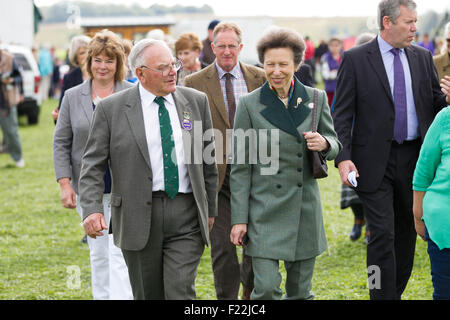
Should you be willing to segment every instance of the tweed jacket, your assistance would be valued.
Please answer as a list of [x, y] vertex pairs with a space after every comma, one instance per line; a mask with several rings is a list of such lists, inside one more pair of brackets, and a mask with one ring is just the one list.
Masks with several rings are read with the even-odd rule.
[[[221, 89], [216, 63], [215, 62], [204, 69], [196, 73], [185, 78], [185, 86], [193, 88], [203, 92], [207, 94], [210, 106], [212, 119], [214, 128], [220, 131], [222, 136], [222, 143], [218, 141], [219, 137], [216, 137], [216, 161], [219, 173], [219, 183], [218, 190], [220, 190], [224, 180], [226, 172], [227, 163], [230, 163], [231, 146], [228, 142], [227, 144], [227, 129], [231, 129], [229, 119]], [[245, 64], [240, 61], [240, 66], [244, 76], [248, 91], [251, 92], [261, 86], [265, 81], [265, 72], [260, 68]], [[231, 134], [228, 139], [231, 143]]]
[[450, 55], [447, 51], [443, 54], [432, 57], [438, 73], [438, 79], [439, 81], [444, 78], [445, 75], [450, 76]]

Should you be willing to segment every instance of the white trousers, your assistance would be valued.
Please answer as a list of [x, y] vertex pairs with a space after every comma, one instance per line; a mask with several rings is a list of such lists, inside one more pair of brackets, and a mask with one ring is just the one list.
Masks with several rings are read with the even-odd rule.
[[51, 81], [51, 73], [50, 75], [44, 76], [41, 77], [39, 88], [39, 93], [41, 96], [43, 101], [48, 100]]
[[[108, 233], [109, 230], [102, 230], [103, 235], [94, 239], [88, 236], [88, 244], [90, 251], [91, 274], [92, 292], [94, 300], [132, 300], [133, 296], [129, 278], [128, 271], [121, 249], [114, 245], [113, 240], [113, 235]], [[111, 194], [104, 194], [103, 200], [105, 221], [109, 228], [111, 212], [110, 202], [111, 198]], [[82, 210], [77, 195], [77, 210], [82, 218]]]

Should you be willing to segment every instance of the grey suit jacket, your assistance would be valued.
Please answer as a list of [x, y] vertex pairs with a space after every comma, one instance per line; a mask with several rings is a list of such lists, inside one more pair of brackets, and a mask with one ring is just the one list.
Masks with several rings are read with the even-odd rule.
[[[66, 91], [64, 95], [59, 113], [53, 139], [53, 157], [56, 180], [63, 178], [70, 178], [73, 189], [78, 195], [78, 183], [81, 165], [81, 160], [91, 124], [93, 113], [93, 103], [91, 93], [91, 79]], [[115, 83], [115, 92], [117, 92], [133, 86], [130, 82], [123, 81]]]
[[[81, 173], [79, 184], [80, 201], [85, 218], [92, 213], [103, 212], [102, 197], [104, 184], [103, 177], [109, 159], [112, 178], [111, 213], [112, 225], [115, 244], [122, 249], [138, 251], [144, 248], [149, 239], [152, 208], [152, 172], [145, 131], [139, 88], [136, 86], [103, 100], [97, 107], [93, 119], [93, 128], [90, 132], [82, 162]], [[211, 116], [206, 95], [190, 88], [177, 87], [173, 95], [181, 126], [185, 115], [189, 115], [193, 127], [191, 131], [183, 129], [183, 143], [186, 156], [191, 158], [186, 163], [193, 193], [198, 209], [199, 223], [204, 243], [209, 245], [208, 217], [217, 216], [217, 191], [218, 175], [214, 155], [214, 139], [203, 141], [202, 137], [204, 132], [212, 128]], [[205, 150], [212, 155], [212, 161], [206, 162], [202, 156]], [[192, 157], [197, 157], [197, 161], [193, 161]]]

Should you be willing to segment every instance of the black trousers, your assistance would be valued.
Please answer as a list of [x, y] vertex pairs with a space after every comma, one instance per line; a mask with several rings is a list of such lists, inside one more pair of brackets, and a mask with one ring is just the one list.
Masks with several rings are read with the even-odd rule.
[[[364, 206], [364, 213], [370, 227], [370, 236], [367, 248], [367, 263], [369, 279], [369, 291], [371, 300], [381, 299], [398, 300], [405, 289], [412, 271], [416, 240], [412, 208], [413, 201], [412, 178], [420, 150], [420, 139], [400, 144], [393, 142], [385, 174], [379, 188], [374, 192], [357, 192]], [[379, 274], [375, 274], [378, 269]]]

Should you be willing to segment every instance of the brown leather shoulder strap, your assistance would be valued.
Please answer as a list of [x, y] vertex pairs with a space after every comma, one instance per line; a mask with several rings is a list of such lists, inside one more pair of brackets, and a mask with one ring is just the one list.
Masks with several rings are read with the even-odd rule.
[[314, 94], [313, 107], [313, 111], [312, 128], [312, 132], [316, 132], [317, 130], [317, 118], [318, 100], [318, 90], [314, 88]]

